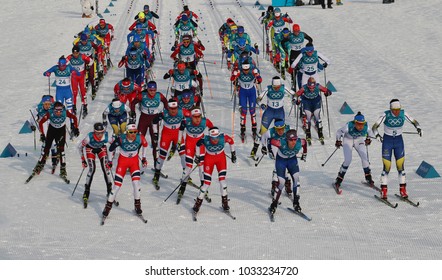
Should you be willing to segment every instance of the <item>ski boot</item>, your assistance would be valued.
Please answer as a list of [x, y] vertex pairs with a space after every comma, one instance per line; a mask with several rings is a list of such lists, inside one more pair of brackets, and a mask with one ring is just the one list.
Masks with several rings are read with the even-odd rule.
[[89, 187], [86, 183], [85, 185], [85, 191], [83, 195], [83, 202], [84, 208], [87, 208], [88, 204], [88, 198], [90, 193], [89, 188]]
[[318, 137], [320, 141], [321, 144], [324, 145], [324, 141], [323, 130], [322, 132], [323, 128], [321, 127], [319, 128], [318, 129]]
[[203, 200], [199, 198], [197, 198], [195, 203], [192, 209], [193, 209], [194, 213], [198, 213], [199, 210], [202, 204]]
[[254, 143], [254, 145], [251, 151], [250, 156], [252, 159], [256, 160], [256, 155], [259, 145], [259, 143]]
[[336, 4], [338, 5], [342, 5], [344, 4], [340, 1], [342, 0], [336, 0]]
[[112, 183], [108, 183], [107, 186], [107, 193], [106, 197], [109, 197], [110, 193], [111, 195], [112, 187]]
[[366, 173], [365, 175], [365, 179], [368, 185], [373, 186], [374, 186], [374, 181], [372, 179], [371, 173]]
[[137, 215], [141, 215], [142, 213], [141, 204], [140, 199], [135, 199], [134, 202], [135, 211]]
[[299, 203], [300, 196], [298, 195], [294, 195], [293, 203], [293, 207], [295, 211], [300, 212], [302, 210]]
[[64, 163], [63, 162], [60, 166], [60, 177], [65, 178], [67, 177], [66, 164]]
[[387, 190], [387, 185], [381, 185], [381, 199], [385, 199], [386, 201], [387, 197], [387, 193], [388, 189]]
[[400, 194], [402, 198], [408, 198], [408, 195], [406, 189], [406, 184], [404, 183], [405, 184], [400, 184]]
[[113, 202], [111, 202], [107, 201], [105, 207], [105, 208], [102, 213], [103, 217], [105, 218], [109, 215], [109, 211], [110, 212], [112, 208]]
[[176, 204], [179, 204], [183, 196], [186, 189], [187, 182], [182, 182], [178, 192], [178, 195]]
[[224, 211], [229, 211], [230, 209], [229, 205], [228, 204], [228, 200], [227, 195], [223, 196], [222, 197], [222, 207]]
[[211, 199], [208, 195], [208, 189], [205, 193], [204, 198], [208, 203], [211, 203]]
[[160, 170], [156, 169], [155, 168], [155, 173], [153, 178], [152, 180], [155, 187], [155, 188], [159, 189], [159, 182], [160, 174]]
[[72, 113], [75, 115], [77, 115], [77, 109], [75, 103], [72, 108]]
[[85, 118], [88, 113], [87, 106], [87, 104], [83, 104], [83, 118]]
[[92, 99], [93, 101], [96, 97], [97, 92], [98, 88], [98, 87], [99, 86], [95, 85], [93, 86], [92, 87]]
[[254, 140], [258, 139], [257, 138], [257, 131], [256, 124], [254, 125], [252, 125], [252, 135]]

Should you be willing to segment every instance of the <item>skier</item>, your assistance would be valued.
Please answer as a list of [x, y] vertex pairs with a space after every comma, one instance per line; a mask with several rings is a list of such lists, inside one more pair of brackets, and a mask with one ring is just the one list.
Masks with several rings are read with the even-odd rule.
[[272, 44], [272, 51], [270, 54], [270, 61], [273, 62], [273, 58], [274, 58], [276, 54], [276, 50], [275, 39], [276, 35], [282, 31], [286, 25], [286, 23], [290, 24], [293, 23], [292, 19], [287, 15], [289, 14], [282, 15], [280, 8], [278, 8], [278, 7], [274, 9], [274, 18], [271, 20], [269, 22], [266, 26], [266, 31], [270, 30], [270, 36]]
[[188, 16], [184, 14], [185, 15], [182, 15], [180, 20], [174, 31], [175, 35], [175, 42], [174, 47], [175, 47], [179, 44], [177, 43], [182, 41], [184, 35], [190, 35], [192, 38], [197, 36], [197, 30], [195, 26], [190, 22]]
[[[332, 9], [332, 4], [333, 4], [332, 0], [327, 0], [327, 8]], [[327, 9], [326, 8], [325, 0], [319, 0], [320, 3], [323, 9]]]
[[[53, 141], [55, 141], [57, 148], [57, 152], [59, 156], [60, 166], [60, 176], [67, 182], [67, 175], [64, 148], [66, 140], [66, 124], [65, 126], [66, 117], [70, 118], [73, 122], [73, 127], [71, 132], [73, 136], [78, 137], [79, 133], [78, 124], [76, 116], [70, 112], [66, 110], [64, 106], [61, 102], [58, 101], [54, 103], [53, 108], [48, 111], [39, 121], [40, 139], [44, 144], [44, 149], [42, 152], [38, 162], [33, 171], [34, 174], [39, 174], [43, 169]], [[44, 130], [44, 123], [49, 120], [49, 123], [47, 131]]]
[[[406, 121], [410, 122], [416, 129], [418, 134], [422, 137], [422, 131], [418, 122], [402, 109], [400, 101], [397, 99], [392, 99], [390, 102], [390, 110], [385, 111], [383, 115], [375, 122], [372, 129], [377, 138], [380, 138], [382, 142], [382, 150], [383, 170], [381, 176], [381, 199], [387, 199], [387, 194], [388, 176], [391, 166], [391, 159], [394, 154], [396, 162], [396, 166], [398, 173], [400, 189], [400, 196], [404, 198], [408, 197], [406, 189], [406, 176], [404, 168], [405, 154], [404, 144], [402, 135], [403, 131], [403, 127]], [[378, 131], [379, 126], [383, 123], [384, 125], [384, 134], [382, 138]]]
[[118, 64], [119, 69], [123, 64], [126, 68], [126, 78], [129, 78], [136, 83], [139, 87], [143, 87], [145, 82], [145, 65], [150, 66], [147, 60], [145, 55], [139, 53], [135, 47], [132, 47], [127, 55], [123, 56], [121, 60]]
[[256, 111], [256, 83], [259, 84], [262, 82], [262, 79], [257, 68], [250, 64], [243, 63], [240, 70], [234, 70], [230, 79], [234, 83], [235, 87], [235, 92], [238, 92], [239, 98], [239, 102], [241, 114], [240, 121], [241, 131], [240, 133], [242, 142], [245, 142], [246, 121], [247, 109], [250, 113], [252, 128], [253, 138], [255, 139], [257, 134]]
[[278, 188], [273, 197], [269, 210], [271, 214], [275, 213], [282, 190], [282, 189], [285, 184], [286, 171], [287, 169], [293, 182], [293, 206], [295, 211], [302, 211], [299, 203], [300, 197], [299, 192], [299, 166], [296, 154], [302, 149], [302, 153], [301, 160], [306, 160], [307, 154], [307, 144], [305, 140], [298, 138], [296, 130], [292, 129], [286, 132], [286, 139], [276, 140], [272, 140], [271, 144], [277, 147], [278, 151], [276, 156], [275, 165], [279, 183], [277, 187]]
[[139, 17], [133, 22], [129, 28], [129, 31], [131, 31], [135, 28], [138, 23], [141, 23], [143, 28], [147, 30], [151, 30], [156, 34], [159, 32], [156, 30], [156, 26], [151, 21], [147, 19], [145, 13], [143, 12], [139, 12], [137, 16]]
[[204, 183], [201, 187], [195, 203], [192, 210], [196, 213], [198, 212], [202, 203], [203, 199], [207, 192], [212, 180], [212, 174], [215, 168], [217, 169], [220, 188], [222, 207], [225, 211], [231, 210], [228, 204], [228, 198], [226, 180], [227, 170], [226, 155], [223, 147], [227, 144], [230, 144], [231, 159], [232, 163], [236, 163], [237, 158], [234, 146], [234, 141], [231, 137], [220, 132], [217, 127], [213, 127], [207, 132], [209, 134], [198, 140], [197, 145], [200, 149], [200, 154], [199, 161], [203, 162], [204, 170]]
[[271, 83], [264, 92], [260, 93], [257, 99], [258, 104], [261, 103], [264, 96], [267, 96], [267, 105], [260, 105], [265, 107], [265, 109], [261, 119], [261, 126], [257, 136], [254, 140], [255, 140], [253, 148], [250, 155], [254, 159], [260, 144], [261, 137], [268, 129], [273, 120], [279, 119], [285, 122], [284, 101], [284, 97], [286, 93], [287, 93], [293, 96], [294, 92], [285, 89], [285, 87], [282, 83], [280, 76], [274, 76]]
[[371, 144], [371, 138], [375, 138], [375, 136], [365, 120], [364, 114], [363, 116], [359, 111], [355, 116], [353, 121], [350, 121], [336, 132], [336, 141], [335, 146], [338, 148], [343, 147], [344, 157], [344, 161], [341, 166], [337, 177], [335, 181], [335, 187], [338, 191], [340, 187], [348, 168], [352, 160], [352, 149], [354, 148], [357, 152], [361, 160], [366, 182], [371, 186], [375, 186], [373, 181], [370, 168], [370, 164], [368, 160], [368, 148], [367, 146]]
[[[268, 130], [262, 135], [261, 140], [262, 147], [261, 150], [262, 155], [264, 156], [268, 154], [270, 159], [274, 160], [277, 152], [277, 148], [271, 145], [271, 141], [279, 141], [286, 138], [286, 134], [290, 129], [290, 125], [285, 124], [284, 120], [280, 119], [275, 119], [273, 127]], [[271, 192], [272, 196], [273, 196], [277, 187], [279, 183], [278, 177], [275, 168], [273, 171]], [[291, 187], [291, 183], [290, 179], [286, 175], [285, 185], [285, 189], [288, 196], [291, 197], [292, 192]]]
[[73, 95], [73, 111], [75, 115], [77, 112], [77, 106], [76, 108], [78, 91], [80, 91], [82, 105], [83, 111], [83, 118], [88, 114], [87, 107], [87, 99], [85, 83], [86, 71], [86, 67], [93, 67], [93, 60], [85, 54], [80, 54], [80, 49], [78, 45], [72, 47], [72, 54], [65, 59], [81, 74], [72, 74], [71, 77], [72, 86], [71, 87]]
[[[101, 123], [95, 123], [93, 128], [93, 132], [89, 132], [83, 140], [79, 143], [78, 148], [81, 157], [82, 163], [83, 168], [89, 167], [88, 173], [86, 178], [85, 189], [83, 197], [84, 208], [87, 208], [91, 185], [96, 168], [95, 158], [98, 156], [105, 181], [107, 188], [107, 196], [109, 195], [112, 189], [111, 175], [110, 170], [112, 167], [112, 162], [110, 158], [108, 160], [108, 156], [106, 144], [110, 143], [110, 139], [108, 135], [107, 131], [105, 131], [105, 126]], [[86, 153], [86, 158], [84, 155], [84, 150]]]
[[[196, 107], [191, 112], [191, 117], [187, 117], [182, 120], [180, 127], [180, 131], [178, 137], [179, 141], [175, 150], [180, 151], [181, 147], [181, 141], [185, 132], [185, 143], [184, 141], [185, 151], [186, 167], [183, 171], [180, 187], [178, 194], [177, 205], [181, 199], [184, 194], [187, 184], [189, 180], [189, 176], [192, 169], [196, 152], [196, 144], [198, 140], [204, 137], [204, 132], [206, 127], [210, 129], [214, 126], [212, 122], [207, 118], [203, 117], [201, 109]], [[199, 169], [201, 185], [204, 183], [203, 178], [203, 172], [201, 164], [197, 163], [199, 165]]]
[[188, 5], [184, 5], [183, 7], [183, 11], [179, 14], [175, 21], [174, 27], [175, 25], [175, 28], [178, 24], [183, 15], [186, 15], [189, 19], [192, 24], [196, 27], [198, 27], [198, 23], [199, 19], [198, 15], [194, 12], [190, 10], [189, 9]]
[[[307, 40], [309, 44], [313, 44], [313, 39], [309, 35], [302, 31], [299, 25], [300, 24], [293, 24], [292, 31], [291, 35], [289, 35], [288, 48], [290, 50], [289, 65], [291, 65], [301, 53], [301, 51], [304, 46], [304, 42]], [[295, 91], [296, 88], [299, 89], [301, 85], [299, 83], [297, 87], [296, 86], [297, 83], [298, 67], [295, 67], [292, 76], [292, 87]]]
[[110, 59], [110, 44], [114, 37], [114, 29], [113, 25], [106, 22], [105, 19], [100, 19], [98, 24], [94, 27], [94, 30], [98, 37], [100, 37], [104, 42], [102, 54], [102, 56], [100, 59], [103, 66], [103, 69], [105, 75], [111, 66]]
[[140, 117], [138, 121], [138, 130], [144, 137], [149, 129], [149, 131], [152, 147], [153, 159], [155, 163], [157, 159], [157, 142], [154, 137], [153, 121], [158, 114], [162, 112], [161, 103], [166, 110], [168, 107], [168, 102], [164, 95], [157, 91], [157, 83], [154, 81], [149, 81], [147, 84], [147, 90], [143, 90], [130, 104], [131, 118], [135, 119], [136, 115], [135, 110], [135, 105], [139, 103], [141, 104], [140, 109], [141, 113]]
[[179, 61], [175, 68], [169, 70], [163, 77], [163, 79], [173, 79], [173, 84], [171, 90], [173, 93], [174, 97], [180, 96], [183, 92], [187, 90], [191, 90], [197, 94], [201, 94], [201, 91], [198, 80], [202, 82], [202, 77], [201, 73], [197, 70], [192, 69], [188, 68], [184, 62]]
[[[184, 35], [182, 42], [178, 44], [176, 48], [170, 56], [174, 61], [183, 61], [186, 65], [188, 67], [192, 70], [196, 70], [197, 62], [204, 57], [201, 48], [198, 43], [192, 41], [192, 37], [189, 35]], [[202, 90], [202, 78], [199, 85]]]
[[177, 99], [179, 108], [183, 111], [185, 115], [190, 115], [191, 110], [195, 107], [200, 107], [201, 101], [201, 97], [202, 96], [193, 94], [189, 89], [185, 89], [187, 90], [183, 90], [182, 94], [178, 95]]
[[137, 95], [141, 93], [142, 89], [139, 85], [135, 83], [128, 77], [126, 77], [115, 84], [114, 89], [114, 97], [119, 99], [123, 104], [129, 103], [129, 104], [135, 99]]
[[324, 144], [324, 140], [322, 128], [323, 128], [320, 114], [321, 110], [322, 98], [320, 92], [324, 92], [325, 96], [329, 96], [333, 93], [330, 90], [316, 82], [316, 80], [312, 77], [310, 77], [307, 84], [302, 87], [302, 88], [295, 93], [297, 97], [301, 96], [301, 101], [300, 101], [297, 99], [291, 101], [296, 103], [297, 105], [301, 102], [306, 116], [306, 123], [303, 123], [303, 128], [305, 132], [307, 141], [311, 146], [311, 121], [313, 115], [315, 119], [315, 127], [317, 131], [319, 140], [320, 140], [321, 144]]
[[78, 77], [82, 74], [71, 65], [66, 63], [68, 62], [64, 56], [61, 56], [58, 61], [58, 64], [53, 66], [44, 72], [42, 76], [50, 77], [52, 73], [54, 73], [56, 86], [56, 94], [55, 99], [63, 104], [64, 102], [68, 110], [72, 113], [73, 111], [73, 106], [71, 84], [71, 74], [74, 72]]
[[[318, 75], [319, 70], [325, 69], [330, 63], [330, 60], [322, 54], [315, 50], [313, 44], [307, 43], [305, 47], [301, 50], [302, 54], [297, 57], [290, 66], [288, 71], [291, 75], [297, 67], [302, 74], [302, 81], [298, 80], [298, 85], [304, 86], [310, 77], [314, 77], [316, 81], [319, 80], [319, 73]], [[323, 60], [325, 63], [320, 63], [319, 59]]]
[[[142, 12], [144, 13], [145, 17], [148, 21], [152, 20], [154, 18], [159, 19], [159, 15], [152, 11], [151, 12], [149, 5], [145, 5], [143, 6], [143, 10]], [[139, 17], [139, 12], [135, 17], [134, 19], [137, 20]]]
[[123, 183], [123, 180], [127, 170], [129, 169], [132, 181], [135, 211], [137, 215], [142, 215], [141, 202], [141, 188], [139, 184], [140, 178], [139, 156], [141, 147], [141, 160], [143, 168], [147, 167], [146, 150], [148, 144], [144, 136], [138, 133], [137, 128], [135, 124], [129, 124], [127, 127], [126, 133], [121, 135], [114, 141], [112, 143], [109, 148], [109, 152], [113, 152], [118, 146], [120, 149], [116, 170], [114, 178], [114, 184], [108, 198], [104, 209], [102, 213], [103, 219], [107, 218], [118, 193]]
[[[155, 173], [153, 178], [153, 182], [156, 187], [159, 188], [158, 184], [164, 162], [168, 154], [170, 147], [172, 153], [176, 147], [177, 143], [181, 141], [181, 139], [178, 139], [179, 134], [179, 130], [181, 123], [185, 116], [183, 112], [179, 107], [176, 99], [169, 99], [168, 104], [168, 109], [163, 109], [163, 112], [159, 114], [154, 118], [153, 123], [154, 141], [159, 142], [159, 155], [154, 165], [155, 169]], [[185, 158], [184, 153], [186, 152], [182, 149], [179, 153], [181, 158], [181, 163], [183, 170], [185, 167]], [[159, 137], [158, 129], [160, 121], [162, 121], [161, 138], [160, 140]]]
[[[106, 128], [108, 124], [107, 119], [108, 119], [111, 126], [113, 130], [113, 136], [116, 137], [123, 133], [126, 129], [128, 115], [130, 115], [130, 110], [129, 106], [121, 102], [118, 98], [114, 98], [110, 104], [106, 108], [102, 114], [103, 124]], [[135, 119], [134, 121], [129, 123], [135, 123]]]
[[144, 29], [142, 25], [143, 24], [138, 23], [135, 29], [130, 32], [127, 36], [127, 41], [128, 45], [134, 42], [134, 39], [137, 35], [140, 39], [140, 40], [142, 47], [146, 47], [153, 57], [154, 55], [153, 51], [154, 53], [155, 34], [153, 31]]
[[[31, 110], [31, 117], [29, 121], [31, 125], [31, 130], [35, 132], [37, 127], [39, 126], [38, 123], [41, 118], [52, 109], [54, 103], [54, 99], [53, 96], [49, 95], [43, 95], [41, 100], [39, 104], [34, 108], [33, 113]], [[51, 150], [52, 166], [52, 170], [55, 171], [55, 169], [58, 163], [58, 157], [55, 143], [52, 144]], [[47, 133], [48, 124], [46, 121], [44, 124], [44, 132]], [[45, 142], [43, 142], [41, 149], [41, 153], [43, 153], [45, 148]]]

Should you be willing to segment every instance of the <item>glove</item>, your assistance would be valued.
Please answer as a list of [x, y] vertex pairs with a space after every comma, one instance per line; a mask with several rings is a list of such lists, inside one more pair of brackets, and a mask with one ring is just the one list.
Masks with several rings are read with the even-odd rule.
[[148, 162], [147, 161], [145, 157], [143, 157], [141, 161], [142, 161], [142, 164], [143, 168], [147, 167]]
[[306, 161], [307, 153], [302, 153], [301, 159], [302, 161]]
[[198, 165], [202, 160], [202, 156], [195, 156], [194, 161], [194, 163]]
[[158, 34], [158, 31], [156, 30], [152, 31], [156, 34]]
[[174, 72], [173, 68], [172, 70], [171, 68], [168, 72], [170, 76], [172, 76]]
[[325, 91], [325, 96], [329, 96], [333, 94], [332, 93], [328, 88], [326, 92]]
[[86, 161], [83, 155], [82, 160], [82, 164], [83, 168], [86, 168], [88, 166]]
[[328, 63], [325, 62], [321, 65], [325, 68], [328, 66]]
[[155, 146], [157, 146], [158, 142], [158, 133], [154, 133], [152, 141], [152, 144]]
[[258, 47], [258, 44], [256, 43], [255, 42], [254, 47], [257, 51]]
[[422, 131], [420, 127], [415, 128], [417, 129], [417, 132], [420, 137], [422, 137]]
[[262, 104], [261, 103], [260, 107], [262, 110], [266, 110], [267, 106], [268, 105]]
[[36, 131], [36, 126], [32, 125], [30, 127], [32, 131]]
[[340, 148], [342, 145], [342, 141], [338, 140], [336, 140], [335, 145], [336, 148]]
[[262, 77], [258, 75], [259, 76], [256, 76], [257, 83], [260, 84], [262, 83]]
[[371, 140], [370, 138], [366, 138], [365, 140], [365, 144], [366, 146], [370, 145], [372, 141]]
[[108, 161], [106, 164], [106, 168], [109, 170], [112, 169], [113, 164], [112, 161]]
[[262, 100], [261, 96], [260, 98], [259, 96], [256, 100], [258, 104], [260, 104]]
[[45, 72], [44, 75], [45, 76], [49, 77], [51, 74], [50, 72]]
[[108, 124], [108, 122], [107, 121], [103, 121], [103, 126], [106, 128]]
[[267, 155], [268, 152], [266, 147], [264, 145], [261, 149], [261, 153], [264, 155]]
[[289, 67], [287, 71], [291, 74], [293, 74], [293, 70], [295, 70], [291, 67]]
[[78, 137], [80, 133], [79, 134], [79, 129], [78, 128], [74, 128], [73, 127], [72, 132], [74, 136], [74, 137]]
[[131, 111], [130, 114], [130, 118], [135, 119], [136, 119], [136, 112], [135, 111]]
[[234, 152], [233, 150], [231, 153], [231, 161], [232, 163], [236, 163], [237, 159], [235, 150]]
[[45, 142], [46, 139], [44, 134], [41, 134], [40, 136], [40, 140], [41, 142]]
[[299, 100], [301, 99], [295, 98], [292, 99], [292, 104], [295, 105], [300, 105], [301, 101]]

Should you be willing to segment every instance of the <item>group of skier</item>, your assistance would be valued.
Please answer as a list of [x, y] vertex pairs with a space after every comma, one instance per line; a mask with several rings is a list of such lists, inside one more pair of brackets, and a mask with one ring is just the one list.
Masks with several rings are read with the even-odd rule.
[[[125, 174], [129, 170], [133, 188], [135, 213], [145, 222], [141, 207], [140, 162], [144, 170], [148, 164], [148, 142], [152, 147], [153, 184], [156, 190], [160, 189], [160, 178], [169, 176], [162, 172], [163, 166], [177, 153], [180, 158], [182, 173], [175, 203], [179, 204], [189, 184], [199, 190], [193, 208], [194, 221], [204, 199], [211, 203], [208, 190], [211, 184], [213, 171], [217, 169], [220, 188], [222, 210], [231, 217], [226, 183], [227, 165], [225, 145], [229, 143], [230, 157], [233, 164], [237, 161], [234, 138], [222, 132], [206, 115], [203, 96], [203, 78], [198, 66], [201, 60], [204, 64], [204, 46], [197, 36], [199, 18], [186, 4], [174, 23], [175, 42], [171, 50], [172, 67], [162, 77], [170, 82], [165, 95], [160, 91], [152, 73], [156, 55], [161, 55], [158, 32], [154, 20], [160, 17], [147, 5], [137, 14], [127, 36], [128, 47], [117, 66], [125, 68], [123, 79], [114, 84], [114, 95], [102, 113], [102, 121], [94, 124], [93, 129], [80, 142], [78, 146], [83, 171], [88, 168], [82, 204], [87, 208], [93, 178], [96, 168], [95, 158], [99, 159], [105, 182], [107, 199], [102, 215], [102, 224], [108, 216], [114, 204], [118, 206], [116, 198], [121, 188]], [[331, 61], [315, 49], [312, 37], [301, 31], [300, 26], [278, 8], [269, 7], [261, 18], [266, 41], [265, 54], [281, 76], [274, 76], [264, 90], [261, 89], [262, 80], [258, 60], [259, 50], [257, 42], [254, 46], [244, 27], [236, 23], [230, 18], [221, 26], [218, 33], [227, 66], [231, 73], [230, 77], [233, 103], [233, 124], [238, 99], [238, 109], [240, 113], [240, 136], [242, 143], [246, 143], [246, 117], [249, 112], [253, 144], [250, 156], [257, 167], [265, 155], [275, 162], [271, 187], [272, 201], [269, 208], [272, 221], [284, 188], [293, 203], [293, 212], [307, 219], [300, 206], [300, 185], [298, 155], [301, 160], [306, 161], [308, 146], [312, 145], [311, 128], [313, 124], [319, 140], [324, 145], [323, 127], [321, 118], [322, 92], [326, 99], [333, 93], [327, 86], [319, 84], [319, 71], [324, 71]], [[77, 114], [77, 95], [80, 91], [82, 105], [79, 114], [87, 115], [87, 86], [91, 88], [92, 101], [96, 96], [99, 84], [112, 64], [109, 54], [110, 44], [113, 39], [113, 26], [101, 18], [96, 26], [88, 26], [78, 34], [70, 55], [60, 57], [58, 63], [43, 73], [49, 80], [53, 72], [56, 79], [56, 96], [44, 95], [32, 114], [33, 130], [39, 129], [43, 144], [39, 160], [27, 182], [42, 170], [52, 149], [53, 172], [60, 161], [60, 176], [68, 183], [64, 150], [67, 130], [72, 138], [79, 136], [79, 118]], [[361, 112], [336, 132], [336, 150], [343, 147], [345, 157], [333, 186], [338, 194], [352, 158], [352, 148], [356, 150], [361, 158], [366, 183], [380, 191], [379, 199], [388, 204], [387, 189], [392, 157], [394, 153], [399, 177], [401, 199], [408, 199], [404, 167], [404, 148], [401, 129], [407, 120], [416, 127], [418, 135], [423, 135], [419, 123], [403, 110], [399, 100], [392, 99], [388, 110], [370, 128]], [[367, 147], [375, 137], [382, 141], [383, 168], [380, 188], [375, 186], [369, 164]], [[284, 99], [288, 95], [290, 99], [295, 112], [296, 128], [290, 127], [286, 119]], [[200, 183], [195, 184], [190, 176], [198, 167]], [[286, 71], [291, 75], [291, 89], [286, 88], [284, 83]], [[305, 139], [298, 135], [298, 119], [302, 120]], [[114, 157], [118, 157], [114, 175], [112, 171]], [[384, 136], [377, 130], [384, 123]], [[70, 119], [70, 131], [65, 124], [66, 118]], [[109, 123], [112, 129], [112, 136], [106, 131]], [[261, 113], [258, 127], [257, 110]], [[261, 145], [261, 157], [256, 156]]]

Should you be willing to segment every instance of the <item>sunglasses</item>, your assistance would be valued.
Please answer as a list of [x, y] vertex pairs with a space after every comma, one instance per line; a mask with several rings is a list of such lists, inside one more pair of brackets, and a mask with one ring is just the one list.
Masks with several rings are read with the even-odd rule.
[[62, 109], [54, 109], [54, 112], [59, 113], [60, 113], [64, 110]]
[[289, 141], [296, 141], [298, 139], [294, 138], [290, 138], [290, 139], [287, 140]]
[[131, 130], [133, 131], [129, 131], [126, 133], [131, 134], [137, 134], [138, 132], [139, 131], [135, 131]]

